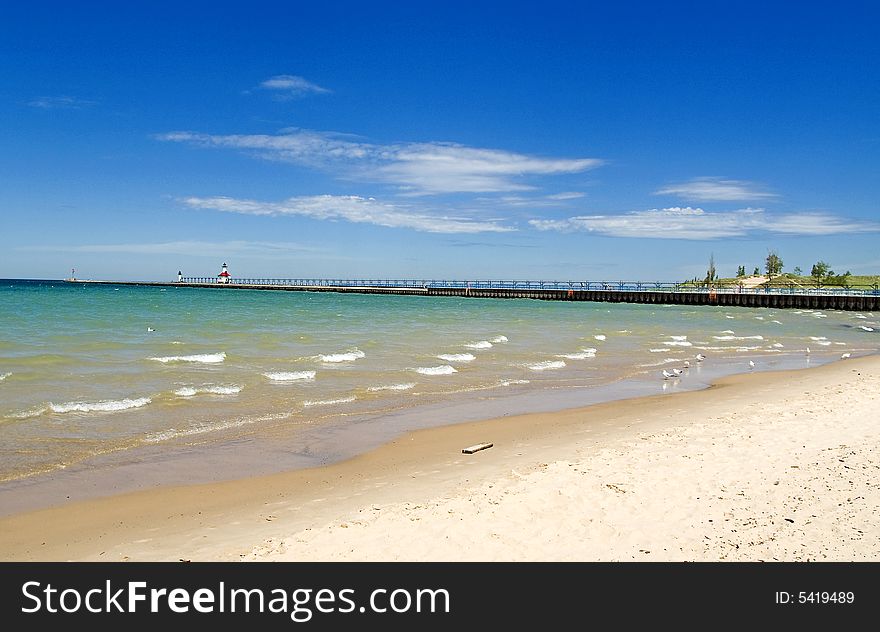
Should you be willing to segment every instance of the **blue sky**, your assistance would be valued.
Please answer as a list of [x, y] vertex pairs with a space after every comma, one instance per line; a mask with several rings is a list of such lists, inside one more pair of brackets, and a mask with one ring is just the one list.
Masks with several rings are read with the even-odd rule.
[[80, 278], [171, 279], [177, 274], [213, 275], [226, 260], [234, 276], [502, 278], [672, 280], [704, 275], [711, 253], [722, 276], [761, 265], [769, 249], [778, 251], [788, 270], [824, 259], [837, 271], [880, 273], [880, 76], [879, 9], [871, 3], [557, 3], [436, 3], [432, 8], [379, 3], [249, 3], [107, 9], [86, 3], [4, 5], [0, 30], [0, 278], [61, 278], [75, 266]]

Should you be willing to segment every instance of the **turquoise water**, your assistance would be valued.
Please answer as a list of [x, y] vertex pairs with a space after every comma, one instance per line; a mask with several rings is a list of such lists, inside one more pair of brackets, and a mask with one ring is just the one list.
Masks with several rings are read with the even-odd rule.
[[[80, 463], [104, 454], [138, 455], [142, 449], [264, 438], [330, 423], [347, 423], [445, 402], [557, 392], [561, 389], [602, 389], [631, 378], [642, 378], [663, 387], [685, 383], [697, 368], [696, 353], [708, 356], [702, 366], [725, 363], [734, 370], [758, 370], [778, 365], [783, 358], [823, 360], [878, 351], [880, 314], [825, 311], [668, 306], [289, 292], [117, 286], [0, 280], [0, 481], [18, 479]], [[682, 377], [664, 381], [662, 369], [683, 369]]]

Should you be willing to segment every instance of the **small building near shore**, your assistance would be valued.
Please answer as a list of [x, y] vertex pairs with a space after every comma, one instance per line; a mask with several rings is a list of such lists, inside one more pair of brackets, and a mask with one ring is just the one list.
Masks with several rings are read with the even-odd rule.
[[229, 274], [227, 264], [223, 262], [222, 269], [218, 276], [217, 282], [223, 284], [229, 284], [231, 279], [231, 275]]

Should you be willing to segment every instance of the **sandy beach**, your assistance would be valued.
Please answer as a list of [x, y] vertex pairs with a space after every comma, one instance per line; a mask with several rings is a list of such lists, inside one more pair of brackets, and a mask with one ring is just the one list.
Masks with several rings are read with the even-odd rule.
[[[162, 488], [80, 502], [0, 519], [0, 560], [262, 560], [402, 560], [740, 561], [877, 560], [880, 550], [880, 357], [870, 356], [799, 371], [753, 373], [724, 378], [706, 390], [613, 402], [575, 410], [517, 416], [418, 431], [356, 458], [324, 467], [207, 485]], [[470, 455], [461, 454], [464, 446], [491, 441], [495, 447]]]

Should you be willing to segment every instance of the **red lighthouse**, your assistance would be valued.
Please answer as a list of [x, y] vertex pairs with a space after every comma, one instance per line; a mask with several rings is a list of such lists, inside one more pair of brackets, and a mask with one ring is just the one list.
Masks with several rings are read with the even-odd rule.
[[219, 273], [217, 282], [223, 284], [229, 284], [231, 279], [231, 275], [229, 274], [227, 264], [223, 263], [221, 272]]

